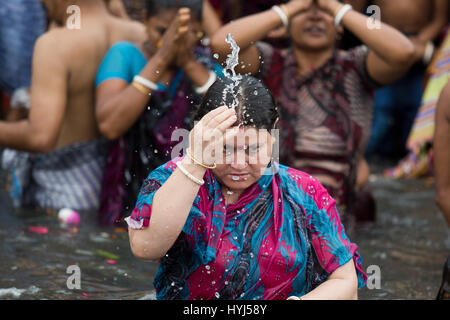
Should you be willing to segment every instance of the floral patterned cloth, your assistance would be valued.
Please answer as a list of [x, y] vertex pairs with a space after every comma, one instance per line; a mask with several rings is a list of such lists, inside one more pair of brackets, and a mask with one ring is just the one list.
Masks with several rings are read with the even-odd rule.
[[[154, 284], [159, 299], [244, 299], [283, 300], [292, 295], [301, 296], [312, 290], [327, 279], [336, 269], [353, 259], [357, 271], [359, 287], [364, 286], [367, 279], [362, 269], [362, 260], [357, 251], [357, 246], [351, 242], [346, 235], [333, 199], [315, 178], [305, 173], [273, 163], [259, 180], [240, 195], [237, 203], [226, 205], [219, 183], [209, 169], [204, 175], [205, 183], [199, 190], [182, 231], [174, 245], [161, 260]], [[176, 169], [178, 158], [154, 170], [144, 182], [134, 210], [126, 220], [130, 228], [141, 229], [149, 227], [153, 198], [156, 192]]]

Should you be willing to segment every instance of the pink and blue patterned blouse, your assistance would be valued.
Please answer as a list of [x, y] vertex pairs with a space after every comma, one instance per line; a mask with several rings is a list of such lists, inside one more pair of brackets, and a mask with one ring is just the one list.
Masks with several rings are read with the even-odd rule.
[[[273, 162], [259, 180], [240, 195], [237, 203], [226, 205], [219, 183], [210, 170], [204, 176], [205, 184], [201, 186], [181, 233], [173, 246], [161, 260], [154, 282], [158, 299], [205, 299], [283, 300], [293, 295], [301, 297], [325, 281], [337, 269], [353, 259], [357, 273], [359, 287], [363, 287], [368, 279], [362, 269], [362, 259], [357, 251], [357, 246], [348, 239], [333, 200], [322, 185], [313, 176]], [[126, 220], [130, 228], [141, 229], [149, 227], [153, 196], [176, 169], [177, 158], [154, 170], [144, 182], [134, 210]]]

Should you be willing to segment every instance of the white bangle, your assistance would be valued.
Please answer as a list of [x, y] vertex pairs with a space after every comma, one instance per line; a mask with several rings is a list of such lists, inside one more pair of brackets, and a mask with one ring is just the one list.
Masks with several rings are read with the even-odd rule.
[[203, 86], [199, 87], [194, 87], [197, 94], [202, 94], [206, 93], [209, 88], [213, 85], [217, 78], [217, 76], [215, 72], [214, 71], [210, 71], [209, 74], [209, 78], [205, 84]]
[[158, 90], [158, 86], [153, 82], [149, 80], [142, 77], [142, 76], [137, 75], [133, 78], [133, 82], [134, 81], [142, 85], [151, 90], [156, 91]]
[[289, 23], [289, 19], [288, 17], [285, 13], [279, 6], [275, 5], [274, 5], [271, 9], [275, 11], [280, 17], [284, 27], [288, 27]]
[[426, 46], [425, 51], [423, 58], [423, 63], [426, 65], [428, 65], [431, 61], [433, 57], [435, 49], [435, 47], [432, 41], [429, 41]]
[[195, 177], [190, 173], [184, 167], [181, 163], [181, 161], [176, 163], [177, 167], [182, 171], [184, 175], [190, 179], [192, 181], [197, 184], [201, 186], [205, 183], [203, 179], [199, 179]]
[[347, 5], [343, 5], [336, 15], [335, 20], [335, 26], [337, 27], [341, 24], [342, 20], [344, 17], [349, 11], [353, 9], [353, 7], [349, 4], [345, 4]]

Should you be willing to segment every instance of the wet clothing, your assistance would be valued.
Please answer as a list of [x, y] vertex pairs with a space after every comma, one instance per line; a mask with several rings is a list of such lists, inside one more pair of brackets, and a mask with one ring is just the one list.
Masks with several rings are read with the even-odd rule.
[[356, 179], [356, 167], [358, 156], [363, 154], [369, 137], [373, 105], [373, 90], [379, 86], [369, 75], [366, 68], [366, 60], [369, 49], [365, 46], [360, 46], [348, 51], [336, 50], [331, 58], [322, 66], [299, 78], [297, 62], [292, 49], [279, 50], [263, 42], [257, 42], [257, 47], [262, 58], [260, 76], [273, 94], [280, 108], [280, 136], [283, 146], [280, 151], [280, 162], [294, 168], [311, 174], [325, 186], [337, 203], [341, 214], [345, 216], [355, 197], [354, 190]]
[[[327, 279], [338, 268], [353, 259], [357, 271], [359, 287], [366, 283], [366, 276], [362, 270], [362, 260], [357, 251], [357, 246], [348, 239], [333, 200], [317, 180], [308, 174], [280, 165], [274, 162], [260, 179], [241, 194], [236, 204], [225, 205], [225, 200], [219, 183], [211, 171], [207, 170], [204, 177], [205, 183], [200, 188], [181, 233], [173, 246], [161, 260], [154, 283], [158, 299], [244, 299], [283, 300], [292, 295], [301, 296], [312, 290]], [[149, 226], [154, 195], [176, 169], [178, 158], [154, 170], [144, 182], [132, 215], [126, 219], [130, 228], [143, 229]]]
[[[106, 166], [102, 185], [101, 204], [99, 212], [101, 224], [111, 224], [120, 223], [120, 219], [132, 210], [143, 181], [151, 171], [179, 154], [172, 157], [171, 153], [173, 148], [180, 143], [179, 136], [172, 137], [173, 132], [180, 128], [190, 130], [191, 126], [191, 109], [201, 102], [201, 96], [195, 93], [192, 82], [180, 68], [174, 75], [168, 87], [158, 82], [158, 90], [152, 93], [149, 103], [137, 121], [128, 132], [118, 139], [110, 142], [108, 158]], [[137, 46], [130, 42], [119, 42], [110, 48], [99, 68], [96, 80], [96, 87], [107, 80], [118, 79], [131, 83], [135, 75], [138, 75], [147, 64], [147, 59]], [[197, 46], [196, 51], [197, 61], [203, 63], [207, 68], [215, 71], [218, 76], [223, 76], [222, 69], [219, 64], [212, 60], [209, 49]], [[183, 138], [187, 138], [187, 132]]]
[[48, 154], [35, 154], [8, 149], [4, 150], [2, 158], [2, 168], [8, 171], [10, 188], [9, 192], [14, 206], [18, 208], [34, 207], [38, 206], [42, 209], [53, 209], [70, 208], [76, 210], [95, 210], [99, 208], [100, 186], [106, 154], [106, 140], [100, 139], [94, 141], [78, 143], [58, 149]]

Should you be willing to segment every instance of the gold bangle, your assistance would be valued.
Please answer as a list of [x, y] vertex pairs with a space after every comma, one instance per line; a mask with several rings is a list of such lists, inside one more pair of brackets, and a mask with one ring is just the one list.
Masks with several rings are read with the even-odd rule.
[[150, 90], [149, 90], [139, 83], [135, 81], [133, 81], [132, 84], [133, 88], [134, 87], [143, 94], [147, 96], [151, 95], [150, 94]]
[[215, 169], [217, 166], [214, 162], [213, 166], [209, 166], [205, 165], [199, 161], [194, 158], [191, 154], [189, 150], [189, 149], [190, 148], [186, 149], [186, 155], [188, 155], [191, 160], [196, 164], [201, 166], [207, 169]]

